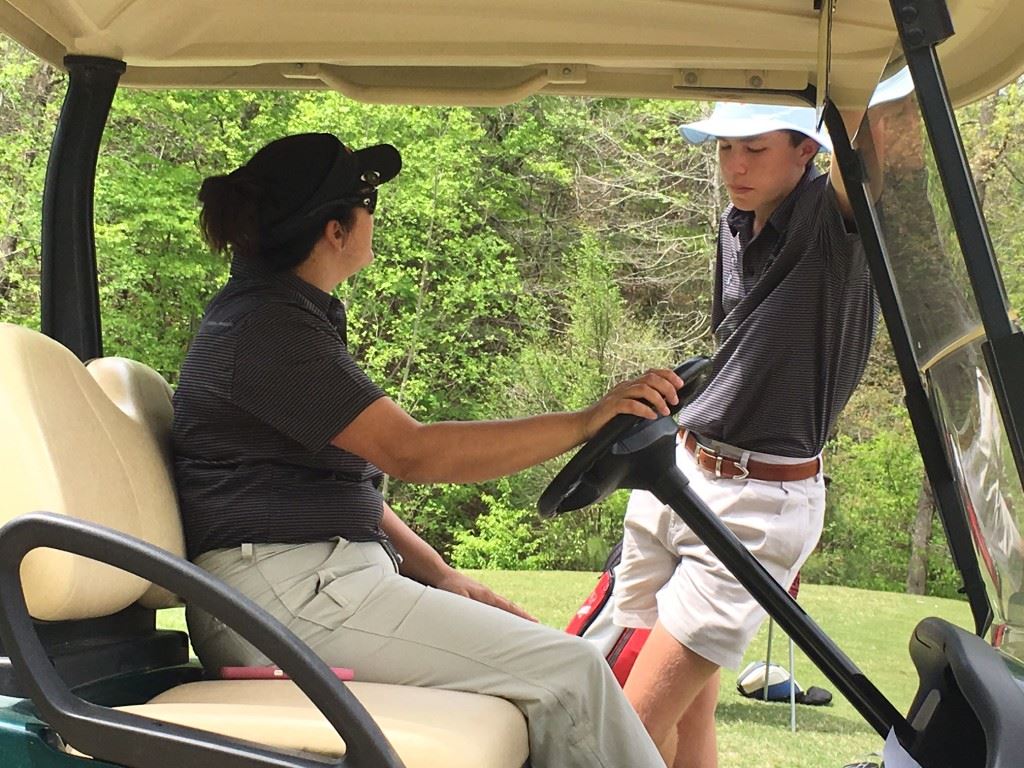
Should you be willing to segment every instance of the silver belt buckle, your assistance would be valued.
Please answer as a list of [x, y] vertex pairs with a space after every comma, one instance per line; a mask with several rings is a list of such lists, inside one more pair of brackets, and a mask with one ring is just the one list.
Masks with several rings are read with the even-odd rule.
[[[699, 443], [697, 445], [698, 453], [713, 457], [715, 461], [714, 476], [719, 479], [734, 479], [741, 480], [746, 479], [749, 475], [749, 470], [736, 460], [729, 457], [724, 457], [720, 454], [709, 451]], [[739, 473], [731, 477], [722, 474], [722, 468], [723, 460], [727, 460], [733, 463]], [[698, 454], [698, 465], [700, 456]]]

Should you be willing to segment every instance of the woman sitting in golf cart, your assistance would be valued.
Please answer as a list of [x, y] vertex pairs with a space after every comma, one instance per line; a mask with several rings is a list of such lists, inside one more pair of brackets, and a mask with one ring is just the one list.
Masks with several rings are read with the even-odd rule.
[[[330, 664], [353, 667], [360, 680], [464, 690], [504, 697], [517, 705], [528, 718], [532, 764], [537, 768], [662, 766], [662, 760], [599, 654], [585, 641], [532, 623], [516, 606], [453, 569], [394, 514], [378, 490], [383, 472], [415, 482], [475, 482], [512, 473], [558, 455], [590, 437], [616, 413], [653, 417], [667, 413], [681, 382], [671, 371], [659, 370], [618, 386], [587, 410], [508, 421], [420, 424], [396, 405], [360, 368], [347, 349], [345, 308], [331, 293], [343, 281], [371, 263], [376, 187], [397, 175], [402, 162], [396, 148], [384, 144], [353, 152], [331, 134], [303, 134], [275, 140], [230, 174], [205, 179], [200, 192], [202, 232], [212, 248], [233, 254], [230, 279], [210, 304], [184, 364], [175, 400], [174, 441], [176, 479], [190, 558], [262, 606], [304, 640]], [[190, 609], [188, 619], [193, 644], [206, 667], [270, 664], [258, 651], [209, 615]]]

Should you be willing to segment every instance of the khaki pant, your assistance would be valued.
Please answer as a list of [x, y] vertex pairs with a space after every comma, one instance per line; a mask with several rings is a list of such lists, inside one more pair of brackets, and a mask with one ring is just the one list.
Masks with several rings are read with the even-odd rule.
[[[663, 762], [598, 651], [588, 642], [456, 595], [427, 587], [397, 574], [392, 560], [380, 543], [337, 541], [298, 545], [252, 545], [204, 553], [196, 563], [255, 601], [312, 647], [330, 665], [354, 668], [357, 680], [468, 691], [505, 698], [517, 706], [527, 718], [533, 768], [662, 768]], [[231, 665], [267, 665], [269, 660], [218, 621], [197, 610], [188, 609], [187, 618], [193, 645], [207, 668]]]

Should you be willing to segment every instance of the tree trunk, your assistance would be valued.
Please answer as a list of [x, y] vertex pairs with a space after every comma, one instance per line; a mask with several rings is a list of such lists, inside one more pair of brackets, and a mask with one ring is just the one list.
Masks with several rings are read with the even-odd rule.
[[[980, 106], [978, 118], [979, 128], [979, 142], [986, 156], [990, 154], [997, 154], [988, 147], [989, 135], [995, 117], [996, 95], [985, 99]], [[975, 183], [979, 202], [983, 209], [986, 197], [988, 179], [991, 174], [991, 168], [985, 168], [975, 173]], [[982, 164], [991, 164], [995, 158], [984, 157], [990, 162]]]
[[932, 520], [934, 513], [934, 501], [931, 487], [926, 475], [924, 476], [918, 500], [916, 516], [911, 538], [911, 546], [906, 587], [906, 593], [911, 594], [922, 595], [926, 592], [928, 565], [928, 547], [932, 530]]

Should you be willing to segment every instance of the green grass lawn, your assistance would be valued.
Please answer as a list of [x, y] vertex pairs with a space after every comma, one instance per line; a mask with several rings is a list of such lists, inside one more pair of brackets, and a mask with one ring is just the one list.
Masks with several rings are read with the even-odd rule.
[[[726, 670], [722, 676], [722, 689], [718, 708], [720, 768], [835, 768], [881, 749], [882, 740], [865, 723], [844, 698], [836, 694], [831, 707], [797, 706], [797, 733], [790, 732], [788, 704], [766, 703], [745, 699], [735, 692], [735, 674]], [[906, 649], [914, 625], [925, 616], [939, 616], [963, 627], [972, 627], [966, 602], [803, 584], [799, 602], [900, 711], [906, 711], [916, 690], [916, 675]], [[544, 624], [562, 629], [595, 582], [596, 574], [571, 572], [491, 572], [473, 572], [475, 577], [523, 606]], [[833, 687], [798, 649], [795, 661], [795, 678], [804, 689], [814, 684], [835, 692]], [[744, 663], [764, 658], [767, 633], [765, 626], [751, 645]], [[786, 664], [788, 652], [785, 637], [776, 629], [772, 660]], [[182, 609], [163, 611], [159, 620], [162, 626], [183, 627]]]

